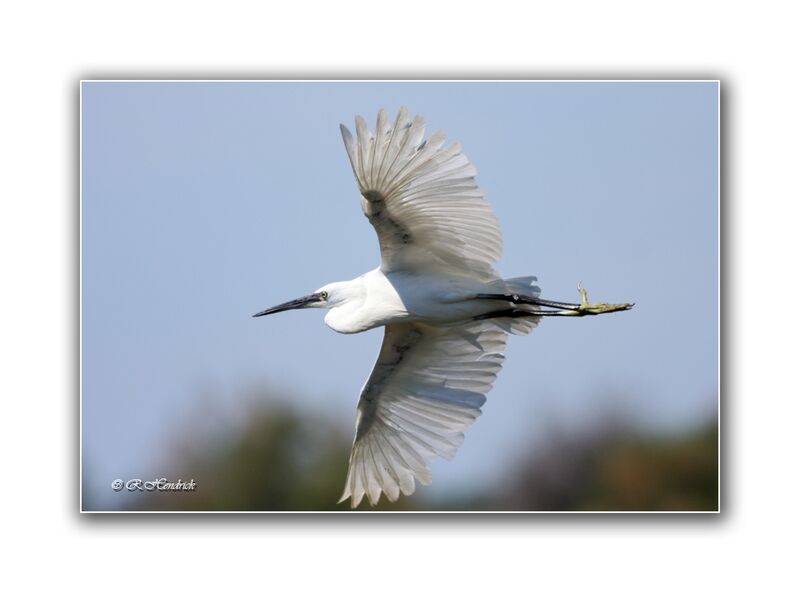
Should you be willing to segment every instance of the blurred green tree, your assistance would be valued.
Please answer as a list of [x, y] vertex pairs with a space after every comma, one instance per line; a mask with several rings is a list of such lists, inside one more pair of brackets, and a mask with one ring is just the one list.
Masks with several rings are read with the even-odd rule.
[[[343, 489], [352, 437], [336, 424], [325, 418], [300, 411], [286, 404], [270, 402], [251, 406], [243, 426], [229, 434], [216, 439], [189, 441], [174, 461], [171, 475], [194, 479], [198, 488], [193, 492], [173, 492], [153, 493], [137, 498], [139, 510], [207, 510], [226, 511], [269, 510], [273, 511], [350, 510], [348, 502], [337, 504]], [[395, 504], [389, 503], [383, 498], [375, 510], [405, 510], [415, 508], [414, 498], [403, 498]], [[362, 510], [371, 508], [362, 503]]]
[[[549, 435], [542, 446], [529, 446], [510, 470], [508, 479], [501, 483], [488, 482], [484, 491], [460, 491], [432, 500], [421, 487], [414, 495], [390, 504], [384, 496], [375, 510], [517, 510], [556, 511], [661, 510], [681, 511], [717, 509], [718, 443], [716, 418], [699, 431], [669, 435], [655, 435], [638, 432], [607, 417], [591, 428]], [[337, 505], [345, 481], [352, 432], [328, 418], [290, 405], [291, 398], [275, 399], [269, 390], [255, 392], [241, 422], [224, 424], [219, 415], [198, 406], [198, 417], [207, 419], [208, 426], [200, 427], [201, 421], [191, 422], [181, 446], [175, 447], [168, 475], [196, 481], [195, 492], [151, 492], [134, 498], [135, 510], [245, 511], [348, 511], [350, 501]], [[363, 501], [359, 510], [374, 509]]]
[[486, 507], [507, 510], [577, 511], [716, 511], [718, 507], [718, 425], [714, 420], [698, 430], [682, 434], [662, 435], [647, 435], [613, 424], [550, 439], [546, 447], [533, 449], [519, 464], [510, 481], [484, 500]]

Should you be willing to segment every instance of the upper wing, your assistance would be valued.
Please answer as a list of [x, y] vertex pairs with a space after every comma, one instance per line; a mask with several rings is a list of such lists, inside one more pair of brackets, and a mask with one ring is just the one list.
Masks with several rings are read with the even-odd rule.
[[444, 147], [444, 134], [436, 131], [427, 141], [423, 140], [425, 128], [424, 120], [418, 115], [409, 124], [407, 109], [401, 108], [394, 125], [388, 124], [385, 111], [379, 112], [374, 136], [360, 116], [356, 116], [356, 139], [343, 124], [341, 129], [345, 145], [362, 197], [362, 209], [378, 234], [383, 271], [431, 269], [458, 270], [469, 274], [490, 278], [496, 277], [491, 265], [501, 256], [501, 235], [495, 216], [474, 179], [476, 172], [457, 143]]
[[354, 509], [366, 494], [373, 505], [377, 503], [382, 491], [393, 502], [401, 492], [407, 496], [415, 490], [415, 479], [424, 484], [430, 483], [431, 475], [427, 464], [437, 456], [451, 459], [463, 440], [463, 430], [477, 418], [503, 362], [507, 334], [490, 321], [478, 321], [451, 327], [433, 327], [418, 323], [400, 323], [387, 326], [379, 355], [371, 375], [363, 388], [358, 406], [356, 430], [344, 492], [340, 502], [350, 497]]

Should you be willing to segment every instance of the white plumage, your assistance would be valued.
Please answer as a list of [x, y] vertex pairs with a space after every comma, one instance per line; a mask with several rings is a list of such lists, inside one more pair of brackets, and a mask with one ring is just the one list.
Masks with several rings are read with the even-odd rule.
[[325, 323], [338, 332], [354, 333], [385, 325], [384, 339], [372, 373], [364, 385], [357, 408], [356, 430], [342, 500], [349, 498], [354, 508], [366, 497], [374, 506], [383, 492], [391, 501], [414, 492], [416, 482], [431, 483], [429, 464], [436, 456], [451, 459], [462, 442], [464, 430], [477, 418], [503, 362], [507, 333], [527, 334], [544, 315], [587, 315], [626, 309], [629, 305], [589, 305], [584, 295], [580, 305], [541, 300], [534, 276], [502, 280], [491, 266], [501, 256], [502, 242], [497, 220], [475, 181], [475, 170], [457, 144], [446, 146], [441, 131], [424, 140], [425, 122], [418, 115], [409, 123], [406, 108], [401, 109], [393, 125], [388, 123], [384, 110], [379, 111], [374, 135], [361, 117], [356, 117], [356, 137], [344, 126], [340, 126], [361, 197], [362, 210], [377, 232], [381, 255], [381, 266], [353, 280], [328, 284], [310, 295], [258, 313], [256, 317], [294, 308], [328, 308]]
[[360, 116], [356, 118], [356, 139], [343, 124], [341, 130], [362, 198], [362, 209], [378, 233], [381, 251], [381, 269], [387, 272], [398, 270], [442, 269], [449, 272], [460, 270], [471, 276], [496, 277], [490, 265], [501, 256], [502, 242], [496, 218], [475, 181], [475, 169], [461, 152], [459, 143], [444, 146], [444, 133], [436, 132], [424, 141], [425, 121], [418, 115], [409, 123], [406, 109], [402, 107], [393, 126], [388, 125], [384, 110], [379, 111], [375, 136]]
[[[394, 502], [401, 493], [413, 494], [415, 479], [426, 485], [432, 480], [428, 465], [436, 455], [451, 459], [463, 440], [463, 431], [481, 414], [480, 409], [502, 364], [506, 337], [493, 321], [473, 321], [442, 329], [421, 323], [394, 323], [386, 327], [383, 343], [374, 370], [363, 389], [358, 407], [357, 428], [342, 500], [350, 497], [355, 508], [366, 494], [371, 504], [376, 504], [382, 491]], [[498, 279], [491, 265], [501, 256], [502, 242], [497, 220], [474, 179], [476, 172], [457, 144], [444, 147], [444, 133], [436, 132], [424, 141], [425, 122], [418, 115], [409, 123], [406, 108], [401, 109], [392, 127], [383, 110], [379, 112], [374, 136], [360, 116], [356, 117], [356, 139], [343, 124], [342, 135], [361, 195], [362, 209], [379, 234], [382, 272], [408, 271], [457, 273], [481, 281]]]
[[413, 493], [415, 479], [424, 485], [431, 482], [428, 465], [436, 455], [451, 460], [463, 440], [463, 431], [481, 414], [480, 410], [503, 362], [506, 334], [488, 321], [476, 321], [445, 328], [416, 323], [398, 323], [387, 325], [378, 360], [362, 392], [358, 407], [356, 434], [342, 501], [352, 496], [352, 506], [357, 506], [366, 492], [371, 504], [376, 504], [382, 491], [393, 502], [401, 492], [406, 495]]

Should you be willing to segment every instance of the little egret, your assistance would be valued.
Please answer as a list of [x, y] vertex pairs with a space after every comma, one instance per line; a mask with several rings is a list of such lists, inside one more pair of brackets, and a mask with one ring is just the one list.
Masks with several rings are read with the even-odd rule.
[[585, 290], [579, 286], [582, 303], [574, 304], [540, 299], [535, 276], [501, 279], [491, 265], [501, 256], [501, 235], [496, 218], [475, 181], [476, 172], [457, 143], [446, 146], [441, 131], [424, 140], [425, 121], [417, 115], [410, 123], [404, 107], [391, 125], [383, 110], [379, 111], [374, 135], [360, 116], [356, 117], [356, 138], [343, 124], [340, 128], [360, 193], [363, 212], [377, 232], [381, 256], [381, 266], [352, 280], [327, 284], [311, 294], [259, 312], [257, 317], [297, 308], [326, 308], [325, 324], [340, 333], [356, 333], [384, 325], [384, 337], [376, 363], [361, 392], [357, 408], [356, 428], [342, 500], [349, 498], [354, 509], [365, 495], [374, 506], [383, 492], [391, 502], [415, 491], [415, 480], [425, 485], [431, 482], [430, 462], [437, 456], [451, 459], [463, 440], [463, 431], [476, 420], [503, 362], [507, 334], [528, 334], [544, 316], [587, 316], [631, 309], [632, 304], [589, 304]]

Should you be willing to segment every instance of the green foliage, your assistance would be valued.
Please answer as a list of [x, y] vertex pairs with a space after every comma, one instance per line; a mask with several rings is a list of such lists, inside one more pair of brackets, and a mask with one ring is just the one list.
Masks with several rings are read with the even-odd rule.
[[603, 457], [597, 460], [586, 487], [586, 493], [578, 503], [578, 508], [585, 510], [620, 510], [693, 511], [718, 509], [717, 467], [718, 463], [717, 428], [715, 423], [696, 433], [668, 438], [635, 438], [615, 444], [609, 448]]
[[[431, 502], [423, 487], [414, 495], [390, 504], [383, 496], [376, 510], [717, 510], [717, 428], [715, 420], [698, 432], [667, 436], [644, 435], [620, 426], [606, 425], [542, 440], [547, 444], [524, 451], [503, 483], [488, 483], [484, 491], [458, 491]], [[268, 393], [259, 394], [242, 422], [221, 431], [198, 430], [196, 424], [186, 436], [186, 445], [173, 451], [170, 475], [195, 480], [198, 488], [193, 492], [150, 493], [135, 498], [140, 510], [297, 511], [349, 511], [349, 501], [337, 504], [343, 488], [352, 436], [349, 430], [324, 417], [271, 400]], [[204, 409], [201, 417], [217, 417]], [[359, 510], [372, 510], [364, 501]]]
[[490, 494], [484, 502], [490, 508], [509, 510], [629, 511], [714, 511], [718, 509], [718, 434], [716, 422], [711, 422], [700, 430], [684, 434], [660, 436], [644, 435], [614, 426], [599, 428], [589, 432], [564, 436], [551, 440], [546, 447], [534, 451], [521, 461], [511, 482], [494, 494]]
[[[195, 492], [150, 493], [139, 498], [145, 505], [139, 508], [151, 510], [214, 510], [218, 511], [265, 510], [296, 511], [321, 510], [349, 511], [349, 501], [337, 505], [343, 488], [352, 437], [340, 427], [325, 418], [304, 413], [285, 405], [265, 404], [251, 409], [243, 426], [233, 434], [216, 442], [202, 440], [191, 443], [181, 457], [174, 462], [174, 474], [193, 478], [198, 485]], [[377, 509], [403, 510], [413, 507], [412, 499], [405, 499], [395, 504], [382, 500]]]

